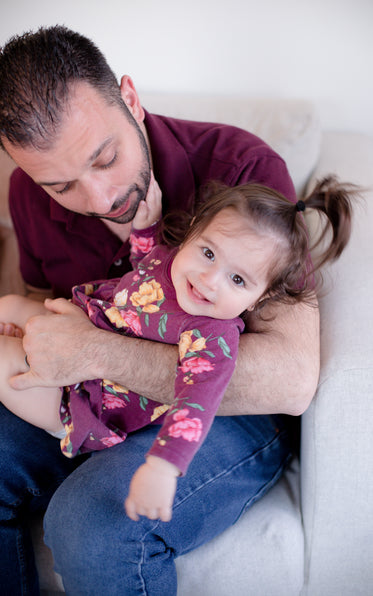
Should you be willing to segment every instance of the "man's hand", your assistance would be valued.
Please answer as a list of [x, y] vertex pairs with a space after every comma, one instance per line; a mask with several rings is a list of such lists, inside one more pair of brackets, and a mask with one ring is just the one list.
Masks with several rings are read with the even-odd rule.
[[132, 223], [134, 229], [141, 230], [149, 227], [155, 223], [161, 218], [162, 210], [162, 194], [158, 184], [155, 179], [152, 170], [151, 173], [151, 177], [147, 195], [145, 200], [140, 201], [137, 211]]
[[28, 372], [12, 377], [9, 382], [14, 389], [22, 390], [38, 386], [56, 387], [68, 385], [93, 378], [90, 367], [94, 360], [95, 333], [100, 333], [81, 309], [63, 298], [55, 300], [47, 299], [44, 304], [49, 313], [45, 315], [32, 316], [26, 324], [23, 339], [23, 345], [30, 368]]
[[165, 522], [170, 521], [172, 514], [172, 507], [177, 484], [177, 478], [179, 474], [177, 467], [163, 459], [153, 456], [148, 456], [146, 463], [139, 467], [135, 473], [130, 484], [130, 488], [129, 495], [125, 502], [125, 509], [128, 516], [134, 521], [138, 521], [140, 514], [153, 520], [158, 519]]

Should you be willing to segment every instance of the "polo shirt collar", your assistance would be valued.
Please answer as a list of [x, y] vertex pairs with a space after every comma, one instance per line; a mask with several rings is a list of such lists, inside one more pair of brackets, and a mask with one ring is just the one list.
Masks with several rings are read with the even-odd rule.
[[173, 119], [151, 114], [145, 110], [145, 124], [148, 136], [152, 154], [154, 173], [155, 177], [162, 191], [163, 202], [166, 210], [180, 208], [187, 209], [191, 207], [194, 202], [195, 184], [193, 173], [188, 155], [184, 147], [178, 140], [167, 123]]

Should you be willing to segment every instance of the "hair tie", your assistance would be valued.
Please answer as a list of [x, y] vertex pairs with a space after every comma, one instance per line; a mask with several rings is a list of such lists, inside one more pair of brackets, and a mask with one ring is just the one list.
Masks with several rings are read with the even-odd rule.
[[300, 200], [298, 200], [295, 206], [297, 212], [301, 212], [305, 211], [306, 207], [306, 205], [304, 201]]

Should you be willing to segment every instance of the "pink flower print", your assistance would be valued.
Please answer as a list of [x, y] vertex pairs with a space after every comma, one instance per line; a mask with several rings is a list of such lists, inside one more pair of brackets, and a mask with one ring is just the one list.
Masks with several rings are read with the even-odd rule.
[[103, 408], [109, 409], [113, 409], [126, 407], [127, 404], [124, 401], [124, 400], [109, 393], [103, 393], [102, 396], [102, 404]]
[[202, 422], [199, 418], [188, 418], [189, 410], [185, 408], [177, 412], [173, 416], [173, 418], [176, 422], [170, 426], [169, 431], [169, 435], [174, 438], [180, 438], [180, 437], [189, 442], [198, 442], [201, 436], [203, 427]]
[[104, 444], [106, 447], [110, 447], [119, 443], [123, 442], [123, 439], [119, 437], [119, 436], [112, 432], [111, 432], [110, 436], [106, 437], [100, 439], [100, 442]]
[[142, 253], [146, 253], [146, 254], [150, 252], [154, 246], [154, 238], [150, 237], [149, 238], [145, 237], [139, 237], [132, 234], [130, 236], [130, 240], [132, 251], [136, 254]]
[[186, 359], [180, 367], [183, 373], [191, 373], [198, 374], [204, 372], [210, 371], [214, 369], [214, 365], [204, 358], [196, 356]]
[[141, 326], [140, 319], [136, 312], [131, 310], [126, 310], [128, 311], [121, 311], [121, 314], [120, 312], [122, 318], [131, 330], [137, 335], [142, 335], [142, 331]]

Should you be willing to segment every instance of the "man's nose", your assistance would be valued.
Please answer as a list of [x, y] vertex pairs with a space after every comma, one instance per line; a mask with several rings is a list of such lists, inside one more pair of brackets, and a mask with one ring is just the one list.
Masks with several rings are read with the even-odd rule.
[[116, 198], [116, 190], [108, 183], [102, 180], [89, 179], [84, 181], [83, 187], [83, 191], [85, 195], [86, 203], [86, 212], [104, 216], [109, 213]]

